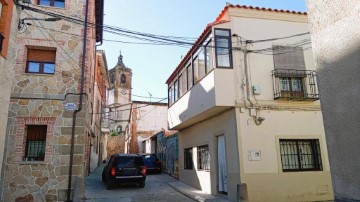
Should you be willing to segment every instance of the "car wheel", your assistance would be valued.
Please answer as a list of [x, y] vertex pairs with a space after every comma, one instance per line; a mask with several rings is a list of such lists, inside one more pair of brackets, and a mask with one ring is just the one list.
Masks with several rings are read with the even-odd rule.
[[108, 182], [104, 185], [106, 185], [106, 189], [109, 190], [110, 190], [114, 187]]
[[104, 172], [102, 172], [102, 182], [106, 182], [106, 178]]
[[139, 181], [139, 186], [140, 188], [144, 188], [145, 186], [145, 181], [141, 181], [140, 183]]

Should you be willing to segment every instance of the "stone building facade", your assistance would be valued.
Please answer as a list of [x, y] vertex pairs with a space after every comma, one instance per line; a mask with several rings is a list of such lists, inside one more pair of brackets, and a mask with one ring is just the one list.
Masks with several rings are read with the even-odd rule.
[[[31, 5], [18, 5], [21, 19], [27, 18], [24, 22], [29, 25], [22, 25], [22, 31], [17, 34], [16, 45], [16, 60], [12, 82], [9, 110], [8, 115], [6, 149], [2, 190], [2, 201], [63, 201], [67, 199], [70, 169], [72, 167], [71, 186], [70, 192], [73, 191], [75, 178], [82, 179], [88, 173], [86, 165], [90, 159], [85, 151], [89, 136], [92, 132], [91, 124], [92, 102], [93, 93], [96, 42], [101, 42], [102, 32], [90, 26], [87, 30], [86, 50], [83, 99], [81, 106], [79, 105], [81, 84], [81, 72], [83, 53], [83, 36], [84, 32], [83, 23], [77, 23], [66, 20], [63, 16], [81, 20], [85, 19], [86, 0], [72, 1], [68, 0], [62, 1], [50, 1], [50, 5], [40, 5], [42, 1], [33, 0]], [[94, 23], [102, 22], [103, 1], [97, 0], [88, 0], [89, 4], [88, 21]], [[82, 108], [76, 115], [73, 160], [72, 166], [70, 161], [72, 123], [75, 109], [71, 110], [72, 103], [76, 104], [76, 109]], [[40, 12], [42, 11], [50, 12], [62, 19], [56, 22], [43, 20], [51, 17]]]

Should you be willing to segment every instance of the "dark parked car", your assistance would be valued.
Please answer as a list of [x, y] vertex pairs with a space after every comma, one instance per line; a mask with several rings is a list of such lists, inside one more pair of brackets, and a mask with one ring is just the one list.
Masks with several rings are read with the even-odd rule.
[[143, 160], [141, 155], [135, 154], [115, 154], [117, 155], [112, 155], [103, 170], [102, 175], [102, 179], [105, 184], [107, 189], [111, 189], [114, 185], [125, 183], [137, 183], [141, 188], [145, 187], [146, 173], [146, 168]]
[[147, 172], [161, 173], [161, 163], [155, 154], [144, 154], [143, 153], [142, 158], [146, 167]]

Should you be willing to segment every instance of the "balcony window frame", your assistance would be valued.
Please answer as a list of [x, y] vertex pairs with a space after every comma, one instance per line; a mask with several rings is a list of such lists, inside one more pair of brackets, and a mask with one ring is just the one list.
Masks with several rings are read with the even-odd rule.
[[[215, 48], [215, 52], [216, 68], [232, 69], [233, 68], [232, 49], [232, 42], [231, 33], [231, 29], [218, 28], [214, 28], [214, 36]], [[228, 39], [228, 43], [229, 57], [229, 67], [223, 66], [219, 66], [218, 57], [218, 49], [217, 51], [218, 44], [217, 39]], [[229, 35], [227, 36], [222, 36], [216, 35], [216, 32], [217, 30], [222, 31], [228, 31], [229, 33]]]
[[[283, 172], [296, 172], [317, 171], [323, 171], [323, 166], [321, 153], [320, 140], [315, 138], [311, 139], [279, 139], [279, 151], [281, 162], [281, 168]], [[309, 149], [309, 147], [312, 152], [306, 151], [310, 153], [304, 153], [303, 150]], [[291, 156], [296, 157], [291, 159]], [[309, 168], [303, 168], [307, 166]], [[309, 160], [311, 162], [309, 165]], [[303, 144], [308, 143], [310, 144]]]

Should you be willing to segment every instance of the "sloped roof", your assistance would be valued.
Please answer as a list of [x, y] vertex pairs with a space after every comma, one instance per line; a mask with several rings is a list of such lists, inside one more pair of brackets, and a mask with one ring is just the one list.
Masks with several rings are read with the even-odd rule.
[[307, 15], [307, 13], [305, 12], [292, 11], [288, 10], [276, 9], [260, 7], [249, 6], [243, 5], [234, 5], [227, 3], [223, 10], [220, 13], [217, 17], [214, 22], [208, 24], [200, 35], [199, 37], [191, 48], [183, 58], [179, 64], [166, 81], [166, 84], [169, 84], [176, 75], [179, 70], [183, 67], [184, 63], [188, 60], [191, 55], [192, 52], [197, 48], [200, 43], [208, 34], [211, 29], [214, 25], [220, 24], [228, 22], [229, 21], [221, 20], [224, 15], [228, 10], [230, 8], [238, 8], [256, 10], [261, 11], [265, 11], [283, 13], [293, 14], [300, 15]]

